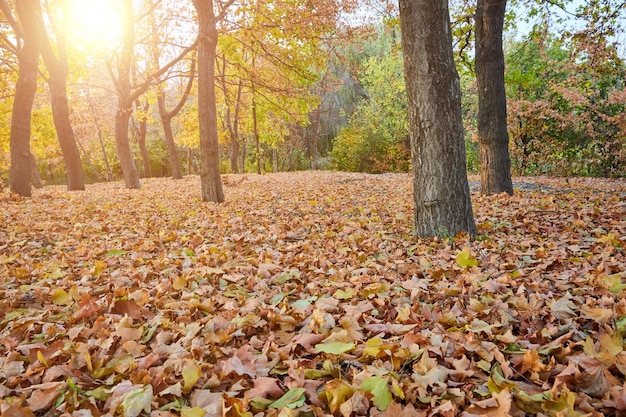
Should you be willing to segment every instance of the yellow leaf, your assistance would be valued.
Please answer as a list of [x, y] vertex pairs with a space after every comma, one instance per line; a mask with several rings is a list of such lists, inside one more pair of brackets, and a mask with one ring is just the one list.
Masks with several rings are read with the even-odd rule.
[[183, 385], [183, 390], [187, 392], [190, 391], [197, 382], [202, 374], [200, 366], [193, 362], [188, 362], [183, 369], [182, 373], [184, 382]]
[[181, 410], [181, 417], [203, 417], [205, 416], [206, 412], [203, 408], [197, 407], [193, 407], [193, 408], [185, 406]]
[[340, 300], [347, 300], [352, 298], [355, 294], [355, 293], [354, 289], [350, 288], [349, 288], [345, 290], [339, 289], [333, 294], [333, 297]]
[[103, 261], [99, 260], [95, 260], [92, 272], [95, 277], [99, 277], [107, 268], [107, 264]]
[[72, 298], [65, 290], [61, 289], [55, 289], [51, 294], [52, 300], [55, 305], [68, 305], [72, 303], [73, 302]]
[[402, 323], [403, 322], [404, 322], [410, 318], [411, 310], [409, 306], [408, 305], [404, 305], [401, 309], [398, 309], [398, 314], [396, 318], [397, 321]]
[[478, 266], [478, 262], [476, 258], [471, 255], [470, 248], [466, 246], [462, 251], [457, 254], [456, 260], [457, 264], [463, 268], [468, 268], [472, 266]]
[[44, 356], [41, 350], [38, 350], [37, 353], [37, 359], [43, 366], [47, 368], [49, 367], [49, 363], [48, 362]]
[[173, 288], [176, 290], [181, 290], [185, 288], [187, 284], [187, 280], [186, 278], [182, 276], [177, 276], [179, 277], [174, 278], [173, 283]]

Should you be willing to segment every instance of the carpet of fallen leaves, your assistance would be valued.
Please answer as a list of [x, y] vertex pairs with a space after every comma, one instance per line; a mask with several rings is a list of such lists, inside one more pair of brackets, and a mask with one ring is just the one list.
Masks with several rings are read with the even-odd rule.
[[224, 176], [227, 202], [220, 206], [199, 201], [199, 178], [144, 180], [142, 190], [125, 190], [120, 183], [91, 185], [86, 192], [68, 192], [57, 186], [36, 191], [31, 199], [14, 198], [5, 190], [0, 199], [0, 410], [3, 416], [182, 416], [186, 417], [317, 416], [575, 416], [626, 415], [626, 202], [626, 181], [517, 178], [515, 197], [472, 194], [479, 234], [472, 242], [466, 237], [418, 240], [413, 236], [410, 176], [321, 173]]

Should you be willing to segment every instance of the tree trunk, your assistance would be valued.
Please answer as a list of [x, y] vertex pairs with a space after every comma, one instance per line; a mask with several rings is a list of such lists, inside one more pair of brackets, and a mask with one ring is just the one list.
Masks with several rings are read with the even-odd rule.
[[[58, 32], [56, 34], [58, 58], [55, 54], [49, 37], [45, 30], [42, 33], [42, 56], [49, 74], [48, 84], [50, 89], [53, 119], [66, 170], [67, 190], [85, 190], [83, 169], [79, 151], [71, 124], [67, 93], [67, 85], [68, 65], [64, 33]], [[39, 15], [40, 25], [44, 28], [43, 16]]]
[[409, 112], [414, 184], [415, 216], [416, 234], [421, 237], [442, 237], [453, 236], [458, 232], [465, 231], [472, 235], [476, 234], [466, 170], [466, 161], [462, 120], [460, 84], [453, 57], [448, 4], [447, 0], [399, 0]]
[[[172, 177], [175, 179], [182, 179], [182, 172], [180, 162], [180, 158], [176, 146], [173, 135], [171, 124], [171, 117], [166, 117], [168, 116], [164, 111], [163, 113], [159, 110], [164, 132], [166, 145], [170, 161], [172, 173]], [[160, 95], [158, 99], [159, 101], [159, 108], [161, 108], [161, 101], [164, 101], [164, 96]]]
[[150, 178], [154, 175], [152, 173], [150, 160], [146, 142], [147, 132], [147, 117], [146, 115], [150, 105], [147, 99], [142, 108], [140, 101], [136, 100], [135, 104], [138, 115], [138, 126], [135, 126], [135, 132], [141, 155], [144, 168], [144, 178]]
[[132, 6], [132, 0], [124, 0], [122, 6], [123, 25], [124, 29], [123, 41], [121, 54], [118, 64], [118, 77], [117, 81], [118, 105], [115, 117], [115, 137], [117, 153], [120, 161], [123, 176], [126, 187], [132, 189], [137, 189], [141, 187], [138, 171], [135, 164], [130, 146], [129, 130], [130, 124], [130, 116], [132, 112], [132, 102], [131, 95], [132, 89], [130, 81], [130, 74], [133, 61], [134, 35], [134, 27]]
[[247, 157], [247, 142], [245, 137], [242, 137], [241, 142], [241, 173], [246, 173], [246, 164], [245, 164]]
[[31, 180], [33, 186], [38, 189], [43, 187], [43, 184], [40, 173], [38, 168], [36, 159], [34, 154], [31, 153], [30, 156], [31, 178], [32, 182]]
[[225, 200], [222, 185], [219, 167], [219, 150], [215, 88], [215, 64], [217, 40], [218, 35], [216, 25], [216, 18], [213, 7], [213, 0], [192, 0], [198, 14], [198, 107], [200, 146], [200, 170], [202, 194], [202, 200], [220, 203]]
[[[174, 179], [182, 179], [182, 172], [179, 153], [177, 149], [172, 130], [171, 121], [182, 109], [190, 94], [195, 76], [196, 66], [196, 58], [194, 54], [191, 64], [188, 82], [185, 90], [179, 102], [171, 112], [168, 112], [166, 108], [166, 96], [164, 88], [160, 85], [157, 99], [158, 103], [158, 108], [163, 127], [166, 147], [167, 149], [171, 167], [171, 174]], [[152, 51], [154, 63], [158, 68], [160, 57], [160, 50], [157, 35], [158, 31], [153, 7], [150, 17], [152, 30], [154, 38], [152, 46]], [[154, 1], [152, 5], [157, 5]]]
[[482, 194], [496, 194], [505, 192], [512, 195], [513, 189], [511, 174], [511, 165], [509, 153], [509, 138], [507, 128], [507, 119], [506, 96], [504, 78], [504, 56], [502, 44], [503, 29], [506, 6], [506, 0], [478, 0], [475, 18], [476, 33], [475, 50], [475, 67], [478, 90], [478, 131], [480, 154], [480, 169], [482, 190]]
[[67, 190], [85, 190], [84, 177], [84, 173], [78, 147], [75, 139], [70, 117], [67, 95], [66, 82], [66, 73], [56, 73], [56, 70], [51, 70], [51, 66], [45, 64], [50, 74], [49, 84], [51, 96], [53, 117], [54, 123], [66, 168]]
[[252, 107], [253, 127], [253, 131], [255, 139], [256, 153], [256, 158], [257, 174], [262, 175], [261, 162], [260, 137], [258, 130], [258, 124], [256, 106], [254, 85], [253, 83], [252, 92], [253, 95], [252, 100]]
[[32, 108], [37, 86], [38, 68], [38, 61], [41, 43], [41, 29], [35, 16], [41, 15], [41, 10], [39, 0], [23, 0], [16, 2], [17, 14], [22, 24], [23, 34], [23, 47], [18, 54], [19, 69], [13, 105], [10, 138], [11, 165], [10, 170], [10, 190], [22, 196], [31, 196], [31, 162], [30, 141]]
[[97, 130], [100, 147], [103, 155], [103, 159], [105, 163], [106, 171], [106, 181], [113, 181], [113, 175], [112, 171], [106, 151], [102, 131], [98, 122], [96, 112], [88, 89], [87, 98], [90, 108], [96, 129]]
[[165, 95], [163, 91], [159, 94], [158, 99], [159, 114], [162, 121], [165, 137], [166, 144], [170, 160], [172, 172], [172, 177], [175, 179], [182, 179], [182, 172], [180, 164], [180, 159], [174, 139], [171, 125], [171, 121], [182, 109], [190, 94], [196, 71], [196, 59], [194, 55], [192, 60], [188, 82], [185, 91], [177, 105], [169, 112], [166, 110]]

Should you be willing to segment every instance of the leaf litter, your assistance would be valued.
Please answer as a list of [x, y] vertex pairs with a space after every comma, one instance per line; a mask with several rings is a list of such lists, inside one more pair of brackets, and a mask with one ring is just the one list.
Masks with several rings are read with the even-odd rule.
[[314, 416], [597, 416], [626, 414], [626, 291], [626, 182], [615, 180], [524, 179], [514, 197], [472, 195], [479, 235], [473, 241], [462, 235], [448, 239], [416, 239], [412, 233], [411, 181], [409, 175], [373, 175], [318, 172], [256, 176], [230, 175], [224, 177], [228, 201], [222, 205], [202, 203], [198, 196], [198, 178], [145, 180], [142, 190], [125, 190], [120, 183], [91, 185], [84, 193], [69, 193], [56, 186], [38, 190], [30, 200], [0, 195], [0, 413], [9, 416], [183, 416], [187, 417]]

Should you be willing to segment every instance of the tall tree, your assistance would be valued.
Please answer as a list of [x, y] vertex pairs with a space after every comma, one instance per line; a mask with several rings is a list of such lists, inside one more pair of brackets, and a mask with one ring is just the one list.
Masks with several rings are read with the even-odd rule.
[[[63, 33], [64, 21], [55, 32], [56, 44], [56, 54], [47, 31], [42, 29], [42, 47], [41, 54], [49, 74], [47, 80], [50, 90], [53, 119], [65, 165], [68, 190], [85, 190], [83, 169], [79, 151], [70, 119], [70, 114], [67, 95], [68, 62], [65, 33]], [[38, 17], [40, 27], [45, 28], [41, 13]]]
[[448, 6], [448, 0], [399, 0], [406, 83], [409, 106], [409, 116], [413, 169], [416, 232], [419, 237], [452, 236], [461, 231], [474, 235], [476, 231], [467, 179], [459, 77], [454, 63]]
[[130, 118], [132, 111], [132, 106], [135, 100], [131, 97], [132, 91], [132, 87], [130, 79], [134, 56], [134, 39], [133, 0], [122, 0], [122, 7], [123, 35], [122, 48], [117, 67], [116, 87], [118, 95], [118, 105], [115, 118], [115, 137], [116, 147], [121, 166], [125, 184], [127, 188], [140, 188], [140, 184], [139, 173], [134, 161], [130, 146], [129, 130], [130, 124]]
[[198, 109], [200, 144], [200, 171], [202, 195], [202, 200], [220, 203], [225, 200], [219, 168], [219, 148], [217, 124], [217, 116], [215, 86], [215, 66], [216, 50], [218, 38], [217, 23], [234, 0], [229, 0], [223, 4], [220, 15], [216, 16], [212, 0], [192, 0], [198, 15]]
[[129, 131], [130, 123], [130, 117], [135, 101], [153, 85], [159, 83], [162, 76], [177, 63], [181, 61], [188, 53], [196, 48], [197, 42], [186, 48], [165, 65], [144, 77], [145, 81], [137, 85], [132, 84], [130, 78], [132, 68], [134, 64], [134, 48], [135, 44], [133, 10], [133, 0], [123, 0], [122, 6], [123, 34], [122, 47], [117, 66], [117, 76], [113, 75], [113, 70], [109, 68], [110, 74], [114, 81], [118, 96], [118, 106], [115, 118], [115, 134], [116, 146], [126, 187], [131, 189], [140, 187], [139, 173], [136, 167], [130, 147]]
[[[178, 102], [172, 109], [168, 111], [167, 106], [167, 87], [166, 83], [161, 83], [157, 88], [157, 98], [159, 117], [160, 117], [165, 137], [165, 142], [170, 161], [172, 178], [177, 179], [182, 179], [182, 173], [180, 159], [174, 137], [172, 127], [172, 120], [180, 113], [188, 99], [191, 92], [196, 74], [196, 58], [195, 52], [191, 59], [190, 67], [185, 88]], [[153, 64], [158, 69], [162, 54], [162, 41], [173, 42], [165, 35], [161, 36], [161, 31], [159, 23], [157, 21], [157, 7], [161, 0], [151, 0], [151, 9], [149, 15], [152, 40], [151, 49]], [[166, 19], [163, 23], [167, 24], [169, 23]], [[187, 75], [180, 75], [183, 79]]]
[[10, 138], [11, 165], [10, 170], [10, 190], [22, 196], [31, 196], [31, 173], [32, 157], [30, 149], [31, 123], [31, 117], [33, 104], [37, 86], [38, 70], [38, 64], [43, 30], [37, 17], [41, 15], [41, 6], [39, 0], [23, 0], [16, 2], [16, 11], [20, 22], [19, 26], [10, 16], [9, 10], [4, 1], [1, 8], [9, 20], [14, 26], [16, 33], [23, 41], [21, 49], [17, 49], [17, 54], [19, 67], [13, 105]]
[[506, 93], [504, 78], [504, 57], [502, 40], [507, 0], [478, 0], [475, 15], [475, 68], [478, 91], [478, 116], [477, 120], [480, 155], [480, 168], [482, 193], [487, 195], [506, 192], [512, 196], [513, 190], [511, 175], [511, 163], [509, 153], [509, 137], [507, 127], [507, 116]]

